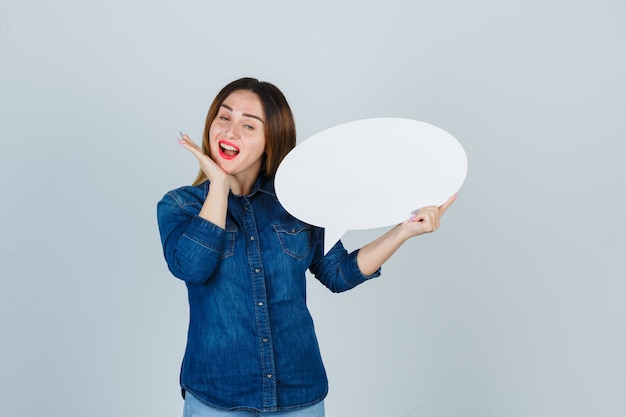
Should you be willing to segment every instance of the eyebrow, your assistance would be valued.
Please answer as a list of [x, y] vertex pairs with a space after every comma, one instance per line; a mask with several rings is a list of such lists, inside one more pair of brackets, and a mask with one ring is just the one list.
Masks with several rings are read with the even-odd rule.
[[[264, 123], [263, 119], [260, 117], [252, 114], [246, 113], [241, 114], [246, 117], [253, 118], [258, 120], [262, 123]], [[221, 107], [223, 107], [227, 109], [232, 112], [233, 110], [233, 108], [225, 104], [221, 104]]]

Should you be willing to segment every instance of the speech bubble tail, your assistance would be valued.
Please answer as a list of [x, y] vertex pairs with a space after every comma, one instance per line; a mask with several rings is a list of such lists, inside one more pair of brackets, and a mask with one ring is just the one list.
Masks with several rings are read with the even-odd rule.
[[324, 254], [326, 254], [340, 239], [344, 234], [346, 232], [342, 230], [337, 230], [326, 228], [324, 232]]

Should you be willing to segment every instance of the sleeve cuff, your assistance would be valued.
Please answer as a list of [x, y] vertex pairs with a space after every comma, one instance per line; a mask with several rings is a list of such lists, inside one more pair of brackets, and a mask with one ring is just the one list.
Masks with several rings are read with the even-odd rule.
[[224, 244], [225, 230], [211, 222], [196, 215], [192, 220], [184, 234], [182, 235], [180, 244], [184, 244], [185, 241], [190, 244], [199, 245], [209, 250], [219, 253], [221, 253]]
[[368, 280], [375, 278], [381, 275], [381, 267], [371, 275], [364, 275], [361, 271], [358, 265], [357, 260], [357, 256], [359, 251], [358, 249], [350, 253], [346, 258], [346, 263], [344, 264], [344, 268], [342, 268], [342, 274], [344, 279], [349, 285], [353, 287]]

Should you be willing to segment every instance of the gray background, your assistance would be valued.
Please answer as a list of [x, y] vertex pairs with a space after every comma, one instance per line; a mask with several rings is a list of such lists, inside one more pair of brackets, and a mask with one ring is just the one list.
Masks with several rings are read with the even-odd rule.
[[[215, 2], [3, 0], [0, 6], [0, 114], [2, 149], [0, 153], [0, 335], [0, 416], [181, 416], [182, 402], [178, 393], [178, 372], [186, 335], [187, 309], [185, 285], [170, 276], [161, 255], [154, 206], [164, 192], [192, 181], [197, 170], [194, 158], [175, 144], [178, 129], [199, 139], [209, 102], [224, 83], [248, 74], [276, 83], [285, 93], [295, 113], [300, 140], [341, 122], [370, 117], [406, 117], [430, 122], [452, 133], [464, 145], [469, 157], [469, 175], [457, 202], [448, 212], [438, 233], [411, 240], [385, 267], [383, 277], [343, 295], [332, 295], [311, 278], [309, 297], [331, 383], [327, 416], [622, 416], [626, 414], [625, 266], [624, 128], [626, 5], [617, 1], [318, 1], [314, 2], [264, 1]], [[348, 232], [343, 241], [350, 249], [358, 247], [383, 231]]]

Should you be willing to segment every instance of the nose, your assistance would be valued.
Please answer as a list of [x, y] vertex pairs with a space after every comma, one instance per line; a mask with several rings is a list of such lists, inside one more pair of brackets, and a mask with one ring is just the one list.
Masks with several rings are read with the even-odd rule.
[[240, 134], [240, 130], [238, 126], [234, 123], [230, 125], [227, 130], [226, 133], [229, 138], [238, 138]]

